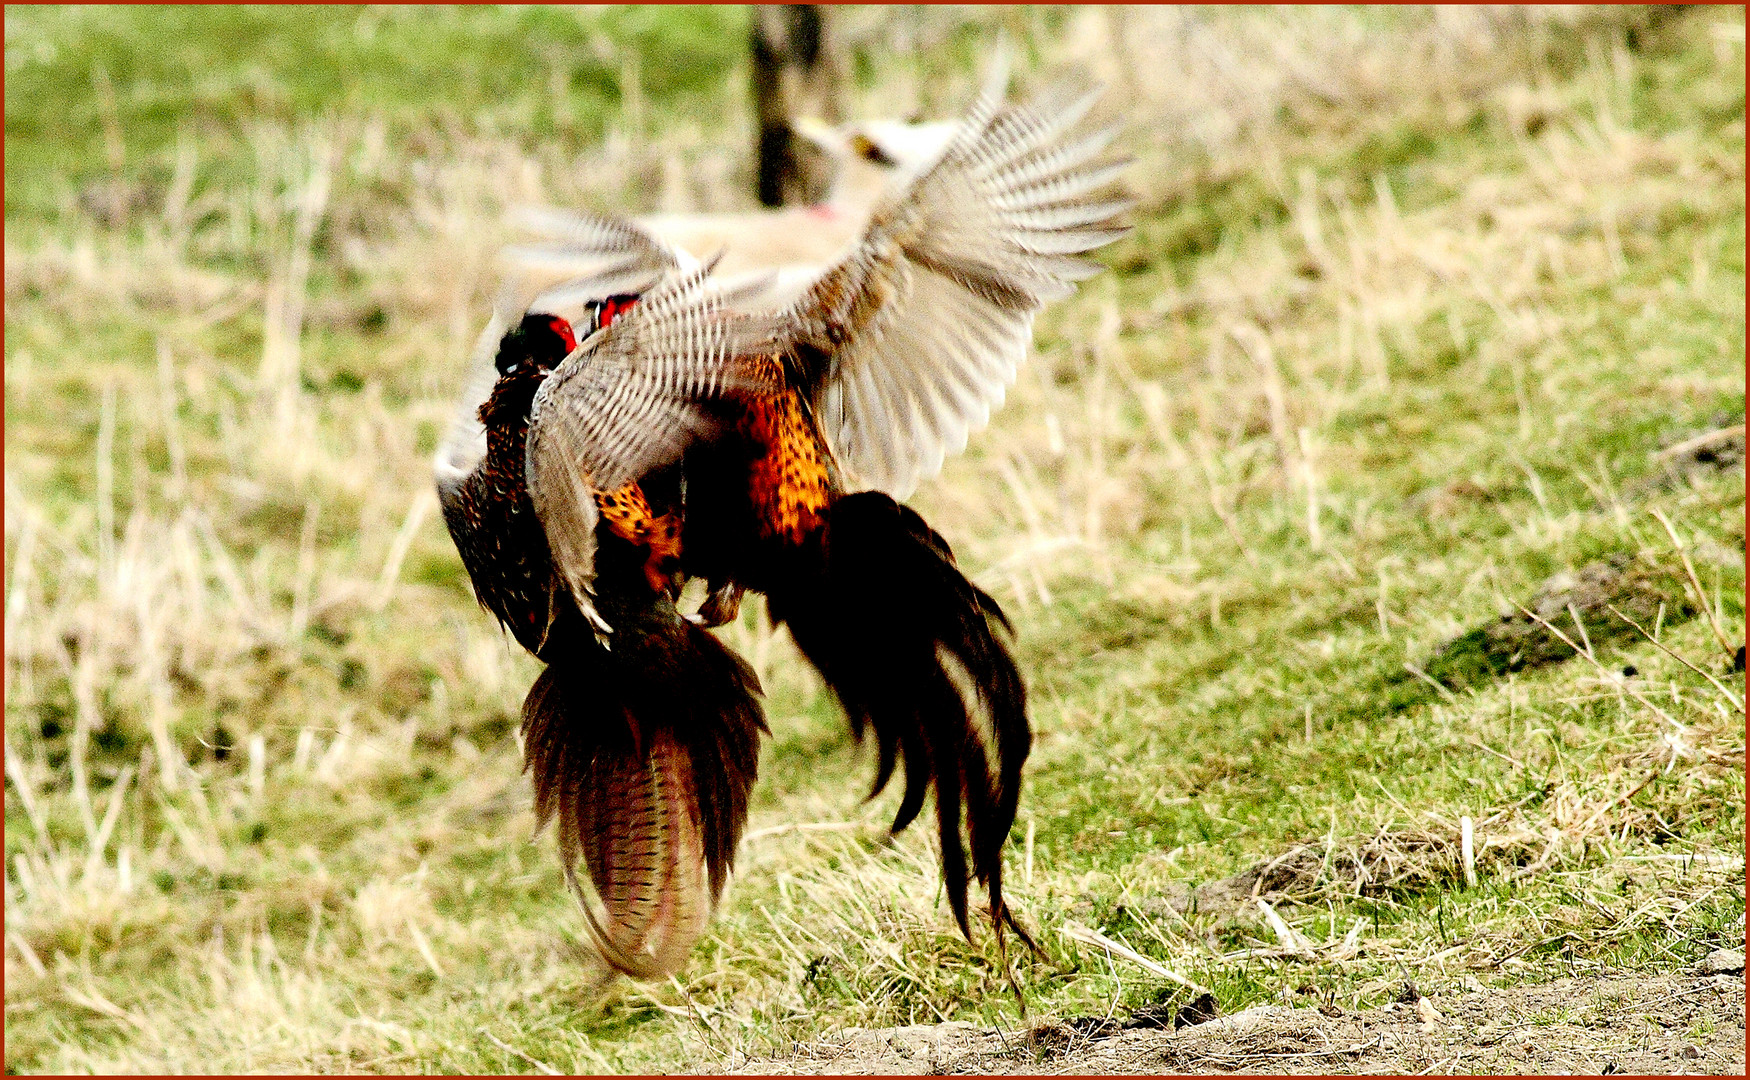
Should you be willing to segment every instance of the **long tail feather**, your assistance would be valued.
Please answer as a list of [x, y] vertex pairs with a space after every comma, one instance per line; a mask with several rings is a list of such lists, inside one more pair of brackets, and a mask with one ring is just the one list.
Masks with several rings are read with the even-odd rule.
[[902, 759], [906, 784], [892, 829], [904, 829], [920, 812], [927, 789], [935, 789], [944, 883], [955, 919], [969, 937], [966, 892], [970, 875], [988, 887], [993, 921], [1015, 927], [1001, 892], [1001, 850], [1016, 816], [1021, 774], [1031, 741], [1022, 679], [1002, 635], [1010, 628], [998, 604], [959, 573], [947, 543], [914, 512], [880, 493], [866, 492], [840, 498], [828, 509], [817, 558], [768, 594], [773, 619], [788, 624], [796, 643], [834, 691], [858, 737], [873, 728], [879, 761], [872, 796], [883, 789]]
[[[681, 622], [665, 634], [636, 636], [623, 626], [613, 653], [588, 644], [542, 672], [526, 698], [523, 713], [525, 767], [534, 780], [537, 822], [556, 821], [565, 876], [583, 910], [590, 937], [608, 966], [636, 978], [660, 978], [680, 968], [721, 896], [746, 819], [748, 795], [755, 780], [759, 737], [765, 730], [755, 676], [741, 660], [700, 629]], [[582, 865], [589, 888], [576, 871]]]

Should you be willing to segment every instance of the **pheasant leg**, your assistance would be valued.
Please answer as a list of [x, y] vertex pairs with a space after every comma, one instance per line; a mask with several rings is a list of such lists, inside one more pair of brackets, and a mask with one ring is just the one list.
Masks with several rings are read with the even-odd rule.
[[745, 587], [734, 581], [712, 581], [709, 593], [692, 619], [696, 624], [706, 628], [717, 628], [733, 621], [738, 617]]

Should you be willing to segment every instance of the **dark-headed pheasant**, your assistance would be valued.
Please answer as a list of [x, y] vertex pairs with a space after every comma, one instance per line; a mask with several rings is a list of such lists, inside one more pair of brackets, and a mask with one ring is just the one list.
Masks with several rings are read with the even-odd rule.
[[[997, 602], [962, 575], [946, 542], [900, 499], [987, 420], [1025, 357], [1036, 311], [1099, 268], [1075, 256], [1116, 239], [1127, 201], [1109, 189], [1126, 162], [1103, 156], [1115, 131], [1076, 132], [1098, 93], [1050, 93], [1027, 105], [1003, 104], [1000, 71], [939, 154], [878, 204], [859, 243], [791, 300], [773, 309], [631, 223], [578, 216], [571, 240], [575, 254], [600, 259], [602, 273], [551, 294], [582, 308], [574, 350], [551, 315], [528, 316], [505, 340], [481, 417], [487, 449], [475, 463], [466, 438], [439, 453], [445, 515], [482, 600], [548, 666], [524, 710], [540, 813], [559, 817], [567, 871], [580, 853], [606, 914], [587, 913], [608, 962], [636, 975], [678, 967], [726, 873], [744, 818], [760, 724], [751, 675], [701, 628], [732, 619], [744, 589], [759, 591], [837, 697], [857, 735], [875, 732], [878, 793], [903, 761], [906, 787], [892, 828], [905, 828], [934, 788], [944, 885], [957, 924], [970, 936], [966, 891], [973, 877], [987, 888], [993, 925], [1020, 930], [1003, 899], [1001, 849], [1013, 824], [1030, 736], [1023, 681], [1006, 642], [1011, 629]], [[681, 579], [708, 579], [708, 600], [690, 619], [674, 611]], [[620, 839], [652, 814], [666, 821], [628, 856]], [[626, 736], [610, 745], [602, 725]]]

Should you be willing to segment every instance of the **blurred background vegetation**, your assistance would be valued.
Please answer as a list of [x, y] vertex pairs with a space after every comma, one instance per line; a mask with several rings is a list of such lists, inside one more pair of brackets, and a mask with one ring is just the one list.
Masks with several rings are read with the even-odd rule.
[[[1682, 969], [1743, 932], [1743, 639], [1744, 31], [1737, 9], [904, 9], [840, 11], [852, 116], [951, 116], [969, 100], [998, 31], [1017, 44], [1022, 91], [1069, 67], [1104, 78], [1132, 154], [1136, 232], [1103, 256], [1112, 269], [1040, 319], [1037, 352], [1001, 413], [917, 503], [1015, 617], [1039, 733], [1009, 873], [1053, 963], [1016, 961], [1037, 1022], [1178, 1001], [1185, 991], [1061, 936], [1081, 922], [1210, 987], [1228, 1012], [1305, 984], [1352, 1008], [1396, 994], [1407, 965], [1427, 987]], [[481, 614], [435, 513], [427, 465], [491, 297], [505, 209], [530, 201], [629, 212], [755, 207], [747, 11], [739, 8], [10, 7], [5, 12], [6, 1063], [9, 1071], [669, 1069], [775, 1051], [847, 1027], [958, 1019], [1016, 1027], [994, 945], [960, 941], [939, 898], [928, 836], [882, 842], [894, 795], [860, 801], [872, 763], [756, 603], [726, 635], [762, 671], [773, 729], [739, 879], [683, 982], [593, 994], [575, 912], [533, 823], [513, 730], [533, 668]], [[1232, 897], [1257, 884], [1300, 940]], [[1472, 866], [1461, 857], [1462, 818], [1478, 833]]]

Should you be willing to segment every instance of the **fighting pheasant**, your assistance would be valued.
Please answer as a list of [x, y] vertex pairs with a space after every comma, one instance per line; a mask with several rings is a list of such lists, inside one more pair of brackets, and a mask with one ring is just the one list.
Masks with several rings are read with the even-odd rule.
[[[525, 763], [534, 780], [538, 821], [556, 821], [566, 878], [584, 909], [592, 939], [609, 965], [634, 976], [659, 977], [679, 968], [720, 896], [746, 819], [747, 797], [756, 776], [759, 737], [765, 730], [756, 677], [743, 661], [674, 609], [668, 580], [652, 580], [653, 567], [673, 568], [648, 554], [678, 533], [679, 477], [676, 469], [652, 471], [637, 491], [641, 515], [658, 529], [624, 536], [605, 528], [594, 561], [595, 590], [589, 607], [579, 609], [556, 564], [526, 482], [526, 445], [539, 388], [576, 345], [571, 323], [555, 315], [528, 315], [503, 336], [489, 367], [496, 377], [478, 410], [460, 417], [438, 461], [438, 486], [444, 517], [480, 600], [519, 643], [547, 664], [527, 696], [523, 710]], [[612, 297], [587, 304], [577, 328], [589, 335], [619, 311]], [[605, 909], [599, 916], [575, 876], [580, 858]], [[597, 626], [605, 615], [619, 628], [612, 651], [601, 646]]]
[[[575, 350], [551, 315], [528, 316], [500, 348], [495, 387], [479, 412], [489, 448], [478, 466], [450, 453], [445, 514], [482, 599], [549, 668], [541, 680], [576, 690], [559, 701], [538, 682], [524, 716], [539, 811], [560, 817], [567, 869], [580, 850], [607, 915], [590, 923], [608, 961], [640, 975], [674, 962], [698, 932], [741, 827], [752, 766], [708, 779], [702, 763], [756, 746], [759, 723], [746, 672], [700, 628], [733, 618], [743, 589], [758, 590], [836, 695], [858, 736], [875, 731], [878, 793], [903, 760], [906, 787], [892, 828], [905, 828], [935, 789], [944, 883], [956, 923], [970, 936], [966, 894], [970, 877], [987, 886], [993, 925], [1018, 929], [1002, 897], [1001, 848], [1013, 823], [1030, 736], [1023, 681], [1005, 640], [1010, 628], [995, 600], [964, 578], [944, 540], [898, 501], [989, 417], [1025, 356], [1036, 311], [1099, 268], [1075, 257], [1123, 234], [1114, 221], [1129, 202], [1106, 191], [1126, 162], [1102, 157], [1114, 130], [1072, 135], [1097, 95], [1054, 93], [1026, 106], [1003, 104], [1000, 72], [935, 160], [878, 204], [859, 244], [785, 306], [765, 311], [715, 285], [709, 269], [630, 223], [593, 218], [573, 243], [625, 280], [642, 275], [651, 283], [609, 299], [600, 277], [554, 295], [591, 296]], [[610, 712], [636, 736], [644, 717], [629, 704], [604, 710], [589, 695], [633, 697], [605, 682], [618, 676], [653, 691], [658, 670], [685, 679], [691, 712], [664, 729], [674, 762], [648, 765], [661, 793], [642, 802], [676, 824], [643, 843], [644, 862], [601, 855], [632, 814], [615, 803], [623, 787], [574, 781], [605, 745], [590, 727]], [[690, 623], [673, 610], [685, 576], [706, 577], [710, 596]], [[689, 820], [706, 839], [703, 849], [668, 842]], [[526, 373], [515, 335], [543, 343]], [[651, 661], [684, 659], [684, 676]], [[632, 775], [624, 754], [612, 767]]]

